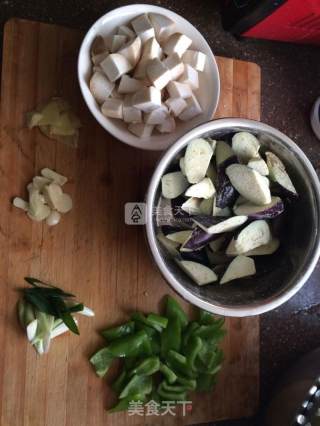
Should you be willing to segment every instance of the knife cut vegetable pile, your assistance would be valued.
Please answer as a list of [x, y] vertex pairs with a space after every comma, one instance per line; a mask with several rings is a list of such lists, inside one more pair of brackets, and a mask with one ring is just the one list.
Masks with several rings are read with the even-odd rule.
[[223, 358], [223, 353], [218, 344], [226, 334], [223, 328], [224, 318], [216, 318], [207, 312], [200, 310], [198, 320], [190, 321], [182, 308], [174, 298], [167, 295], [165, 317], [152, 313], [146, 316], [140, 312], [134, 313], [128, 322], [101, 332], [108, 344], [93, 355], [90, 361], [99, 377], [104, 377], [115, 359], [122, 359], [123, 363], [120, 374], [112, 384], [112, 388], [118, 396], [118, 403], [109, 412], [125, 411], [129, 408], [131, 401], [140, 401], [144, 403], [153, 400], [161, 405], [161, 401], [186, 401], [190, 391], [210, 391], [214, 386], [217, 373], [220, 369]]
[[189, 143], [178, 164], [172, 166], [177, 168], [161, 178], [162, 192], [159, 202], [158, 224], [161, 228], [157, 238], [166, 251], [186, 274], [199, 286], [219, 281], [224, 284], [237, 279], [254, 275], [256, 271], [254, 256], [271, 255], [279, 248], [280, 240], [272, 235], [272, 220], [284, 212], [286, 204], [299, 196], [282, 162], [274, 153], [262, 150], [258, 138], [249, 132], [238, 132], [233, 135], [231, 145], [225, 140], [216, 141], [209, 138], [198, 138]]

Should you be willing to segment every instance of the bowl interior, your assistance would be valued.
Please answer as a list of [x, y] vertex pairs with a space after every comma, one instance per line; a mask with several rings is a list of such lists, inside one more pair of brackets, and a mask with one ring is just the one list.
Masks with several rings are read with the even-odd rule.
[[[315, 257], [314, 253], [318, 250], [319, 200], [310, 178], [310, 170], [300, 156], [300, 150], [292, 143], [297, 148], [296, 152], [275, 134], [253, 130], [249, 127], [241, 126], [230, 129], [226, 128], [204, 133], [203, 136], [209, 136], [215, 139], [230, 139], [235, 132], [246, 130], [255, 134], [259, 139], [262, 145], [262, 152], [269, 149], [283, 160], [299, 194], [299, 198], [287, 207], [284, 213], [272, 221], [273, 232], [281, 241], [280, 249], [274, 254], [270, 256], [255, 256], [257, 274], [250, 278], [242, 279], [223, 285], [209, 285], [200, 287], [194, 284], [166, 254], [158, 243], [158, 249], [165, 266], [173, 276], [177, 283], [174, 287], [180, 292], [179, 286], [195, 297], [191, 301], [216, 313], [222, 313], [219, 307], [223, 308], [231, 315], [244, 316], [271, 309], [273, 303], [279, 305], [279, 301], [284, 294], [292, 290], [307, 272], [309, 262]], [[159, 183], [155, 195], [155, 206], [159, 201], [161, 188]], [[153, 217], [153, 226], [156, 233], [159, 218], [156, 213]], [[172, 161], [165, 170], [172, 169]], [[180, 151], [181, 154], [187, 146], [187, 142]], [[183, 290], [181, 295], [186, 296]], [[259, 308], [255, 312], [255, 306]], [[304, 282], [300, 282], [301, 287]]]
[[[218, 104], [220, 89], [219, 73], [215, 59], [209, 46], [201, 34], [193, 25], [183, 18], [175, 13], [167, 9], [150, 5], [141, 5], [137, 4], [118, 8], [108, 13], [98, 20], [90, 29], [86, 35], [81, 46], [78, 61], [78, 76], [82, 93], [87, 104], [91, 112], [102, 126], [117, 138], [133, 146], [144, 149], [161, 150], [165, 149], [192, 128], [206, 121], [211, 120]], [[195, 93], [201, 105], [203, 110], [202, 114], [187, 122], [178, 121], [176, 130], [170, 134], [155, 134], [151, 138], [141, 139], [128, 132], [126, 124], [122, 120], [110, 119], [104, 116], [101, 112], [99, 106], [93, 97], [89, 89], [88, 85], [91, 74], [90, 48], [93, 40], [99, 34], [103, 36], [112, 35], [116, 33], [116, 29], [121, 25], [128, 24], [133, 18], [144, 13], [159, 13], [167, 16], [176, 23], [177, 32], [181, 32], [191, 38], [193, 42], [190, 48], [201, 51], [206, 54], [207, 58], [205, 69], [199, 80], [200, 87]]]

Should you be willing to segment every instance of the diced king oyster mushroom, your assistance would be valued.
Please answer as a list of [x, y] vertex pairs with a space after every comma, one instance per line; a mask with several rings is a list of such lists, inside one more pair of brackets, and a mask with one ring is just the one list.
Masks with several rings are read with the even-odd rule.
[[200, 263], [184, 260], [176, 260], [177, 263], [186, 274], [196, 283], [200, 286], [203, 285], [209, 284], [218, 280], [217, 276], [212, 269]]
[[118, 33], [119, 35], [123, 35], [127, 36], [128, 39], [131, 39], [135, 37], [136, 35], [134, 31], [126, 25], [120, 25], [118, 29]]
[[130, 71], [134, 67], [130, 63], [126, 57], [118, 53], [112, 53], [105, 58], [100, 64], [100, 65], [104, 72], [107, 76], [110, 81], [113, 82], [119, 79], [123, 75]]
[[210, 145], [204, 138], [198, 138], [191, 141], [188, 145], [185, 154], [184, 161], [185, 167], [185, 171], [187, 178], [190, 183], [197, 183], [201, 181], [205, 176], [211, 159], [213, 154], [213, 151]]
[[53, 182], [59, 184], [57, 185], [63, 186], [68, 181], [67, 177], [64, 176], [58, 173], [51, 169], [47, 168], [43, 168], [41, 171], [41, 175], [46, 178], [53, 181]]
[[147, 15], [143, 14], [131, 21], [131, 24], [136, 33], [141, 39], [144, 44], [148, 39], [155, 37], [155, 31]]
[[133, 96], [133, 106], [145, 112], [149, 112], [161, 106], [161, 91], [152, 86], [151, 87], [143, 88], [136, 92]]
[[113, 99], [109, 98], [104, 101], [104, 102], [101, 107], [101, 111], [104, 116], [114, 118], [123, 119], [123, 101], [119, 99]]
[[108, 51], [92, 56], [92, 58], [91, 58], [94, 65], [98, 66], [109, 54], [109, 52]]
[[226, 168], [226, 173], [233, 187], [244, 197], [248, 200], [255, 204], [259, 205], [263, 205], [271, 203], [271, 196], [270, 189], [267, 182], [267, 179], [259, 174], [258, 172], [244, 165], [236, 164], [232, 164]]
[[179, 82], [186, 84], [190, 86], [192, 90], [195, 90], [199, 88], [199, 83], [198, 72], [193, 68], [189, 65], [187, 64], [184, 66], [184, 70], [182, 74], [179, 79]]
[[241, 255], [236, 257], [236, 258], [232, 260], [220, 281], [220, 284], [224, 284], [233, 280], [250, 276], [254, 275], [256, 272], [255, 264], [254, 260], [248, 257]]
[[173, 117], [171, 116], [167, 116], [165, 120], [160, 124], [159, 124], [156, 126], [157, 130], [161, 133], [170, 133], [174, 131], [176, 127], [176, 123]]
[[173, 53], [173, 54], [169, 56], [165, 59], [163, 61], [164, 65], [169, 69], [171, 76], [171, 80], [173, 81], [178, 79], [183, 74], [184, 70], [184, 65], [181, 59], [177, 53]]
[[162, 49], [156, 38], [152, 37], [153, 38], [148, 39], [144, 45], [143, 47], [141, 59], [145, 61], [150, 60], [157, 58], [161, 59], [162, 55], [163, 54]]
[[276, 155], [271, 152], [266, 152], [267, 165], [269, 169], [270, 177], [275, 181], [281, 186], [291, 193], [297, 196], [297, 192], [288, 174], [282, 161]]
[[141, 56], [142, 47], [142, 43], [140, 38], [139, 36], [131, 40], [118, 51], [118, 53], [122, 55], [127, 58], [127, 59], [132, 66], [133, 67], [135, 67], [139, 60]]
[[107, 49], [106, 43], [105, 42], [102, 36], [99, 35], [95, 37], [91, 45], [91, 47], [90, 51], [92, 56], [100, 54], [106, 51]]
[[167, 88], [170, 97], [175, 98], [184, 98], [182, 99], [190, 98], [192, 95], [192, 91], [189, 85], [180, 82], [174, 81], [172, 81], [168, 83]]
[[98, 103], [102, 103], [106, 100], [107, 100], [113, 90], [115, 86], [115, 84], [109, 81], [107, 77], [105, 76], [100, 72], [95, 72], [92, 76], [89, 84], [90, 90], [92, 94]]
[[121, 49], [124, 44], [126, 43], [127, 39], [128, 38], [124, 35], [114, 35], [113, 37], [112, 35], [111, 46], [111, 52], [114, 53]]
[[147, 64], [146, 73], [148, 77], [151, 82], [157, 89], [162, 90], [171, 80], [171, 74], [169, 70], [165, 65], [164, 63], [159, 60], [161, 59], [155, 58], [154, 58]]
[[169, 113], [167, 107], [163, 105], [162, 106], [148, 113], [144, 113], [144, 122], [147, 124], [154, 125], [163, 124], [164, 122], [167, 118]]
[[192, 50], [188, 50], [183, 54], [182, 59], [182, 61], [187, 64], [191, 65], [194, 69], [198, 71], [203, 72], [205, 67], [206, 61], [206, 55], [203, 53], [199, 51]]
[[156, 38], [161, 42], [165, 41], [171, 34], [173, 34], [175, 27], [175, 23], [169, 18], [163, 15], [155, 13], [150, 13], [149, 16], [150, 21], [154, 28], [155, 32]]
[[142, 111], [132, 106], [132, 95], [130, 95], [130, 94], [125, 96], [123, 103], [123, 118], [124, 122], [129, 123], [142, 123]]
[[59, 185], [54, 183], [50, 183], [52, 184], [46, 186], [43, 191], [44, 196], [46, 201], [50, 207], [56, 210], [61, 213], [65, 213], [69, 212], [72, 208], [73, 203], [71, 197], [67, 194], [64, 193]]
[[187, 101], [186, 103], [185, 99], [179, 98], [175, 98], [169, 97], [165, 102], [165, 103], [168, 108], [170, 113], [171, 113], [176, 117], [180, 115], [183, 110], [187, 107]]
[[188, 121], [202, 113], [202, 109], [195, 95], [193, 93], [190, 97], [186, 99], [187, 107], [180, 113], [179, 118], [183, 121]]
[[207, 199], [211, 197], [215, 194], [216, 191], [214, 186], [210, 178], [206, 177], [199, 182], [190, 186], [185, 193], [186, 196], [190, 197], [194, 197]]
[[118, 93], [123, 94], [135, 93], [137, 91], [143, 88], [144, 86], [143, 82], [137, 79], [131, 77], [125, 74], [121, 78], [118, 88]]
[[241, 161], [247, 162], [252, 158], [257, 156], [260, 148], [260, 144], [257, 138], [252, 134], [248, 132], [237, 132], [232, 138], [232, 148], [235, 153]]
[[163, 49], [166, 54], [168, 56], [174, 53], [176, 53], [181, 57], [191, 45], [192, 44], [192, 40], [190, 38], [183, 34], [179, 33], [174, 33], [176, 34], [172, 34], [164, 44]]
[[142, 138], [147, 138], [151, 136], [154, 126], [152, 125], [148, 125], [144, 123], [130, 123], [128, 127], [128, 130], [136, 136]]
[[185, 191], [188, 186], [188, 182], [184, 175], [180, 172], [174, 172], [166, 174], [161, 178], [162, 191], [162, 194], [164, 198], [170, 199], [174, 199], [180, 195]]

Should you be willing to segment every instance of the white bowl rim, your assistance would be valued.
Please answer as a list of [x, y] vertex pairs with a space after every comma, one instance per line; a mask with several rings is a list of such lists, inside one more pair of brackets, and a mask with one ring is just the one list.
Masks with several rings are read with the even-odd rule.
[[[210, 61], [212, 66], [215, 70], [217, 80], [216, 93], [216, 101], [214, 105], [210, 105], [211, 109], [201, 115], [203, 118], [202, 123], [212, 119], [219, 105], [221, 86], [219, 69], [214, 55], [211, 48], [205, 38], [195, 26], [182, 16], [171, 10], [163, 7], [149, 4], [142, 4], [138, 3], [119, 7], [113, 9], [102, 16], [97, 20], [93, 24], [89, 29], [83, 39], [80, 47], [77, 64], [77, 72], [81, 93], [86, 104], [91, 113], [101, 126], [109, 133], [120, 141], [136, 148], [155, 151], [163, 151], [173, 144], [176, 140], [183, 136], [183, 133], [177, 134], [176, 138], [172, 139], [169, 145], [161, 144], [155, 146], [151, 143], [145, 143], [142, 145], [142, 141], [147, 142], [151, 139], [141, 139], [132, 134], [128, 131], [124, 131], [116, 127], [111, 119], [107, 121], [102, 115], [97, 115], [93, 107], [88, 103], [87, 98], [89, 89], [86, 81], [84, 77], [81, 65], [82, 58], [85, 54], [87, 50], [87, 45], [92, 35], [97, 33], [96, 29], [100, 27], [105, 19], [113, 15], [118, 16], [119, 12], [126, 13], [134, 11], [138, 8], [147, 8], [146, 13], [152, 12], [162, 14], [168, 14], [173, 18], [175, 17], [186, 25], [193, 28], [197, 33], [203, 44], [207, 50], [208, 61]], [[198, 123], [186, 130], [185, 133], [195, 126], [202, 125]], [[159, 134], [159, 139], [164, 135]], [[174, 131], [171, 136], [175, 135]], [[158, 136], [151, 136], [151, 138], [156, 137]]]

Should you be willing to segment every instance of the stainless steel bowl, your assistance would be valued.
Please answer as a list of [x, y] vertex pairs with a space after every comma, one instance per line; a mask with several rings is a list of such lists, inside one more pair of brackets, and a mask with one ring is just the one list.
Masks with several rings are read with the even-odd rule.
[[[265, 124], [256, 121], [234, 118], [229, 118], [212, 121], [199, 126], [187, 133], [166, 151], [157, 166], [153, 175], [148, 189], [146, 201], [146, 230], [148, 242], [155, 261], [164, 277], [177, 293], [191, 303], [211, 312], [222, 315], [240, 317], [262, 314], [279, 306], [285, 302], [301, 289], [314, 269], [320, 254], [319, 223], [320, 219], [320, 187], [318, 178], [309, 160], [297, 145], [289, 138], [279, 131]], [[261, 142], [262, 146], [271, 150], [283, 160], [294, 182], [299, 194], [299, 199], [291, 206], [283, 231], [280, 249], [272, 256], [262, 256], [259, 263], [263, 258], [262, 273], [249, 279], [229, 283], [223, 286], [215, 285], [197, 286], [181, 271], [172, 259], [168, 258], [156, 239], [157, 227], [157, 207], [161, 191], [161, 178], [170, 168], [190, 141], [196, 137], [207, 136], [217, 139], [230, 136], [237, 131], [249, 131], [256, 135]]]

